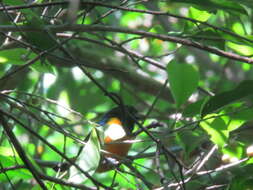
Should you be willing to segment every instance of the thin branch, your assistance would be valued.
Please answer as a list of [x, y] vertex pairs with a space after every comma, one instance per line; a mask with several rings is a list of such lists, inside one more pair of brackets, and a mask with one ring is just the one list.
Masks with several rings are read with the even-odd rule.
[[53, 145], [51, 144], [46, 140], [35, 132], [29, 127], [27, 126], [12, 115], [0, 109], [0, 116], [2, 116], [4, 115], [19, 124], [30, 133], [36, 137], [49, 147], [63, 158], [69, 163], [75, 167], [83, 174], [95, 184], [95, 185], [100, 186], [107, 189], [111, 189], [110, 188], [101, 183], [92, 177], [88, 172], [84, 171], [81, 167], [74, 163], [71, 159], [66, 156]]
[[217, 149], [219, 147], [216, 145], [214, 145], [211, 149], [206, 155], [203, 159], [196, 164], [195, 165], [194, 167], [189, 170], [185, 172], [185, 176], [186, 175], [190, 173], [193, 173], [193, 175], [201, 169], [210, 158]]
[[0, 173], [4, 173], [4, 174], [12, 189], [13, 190], [15, 190], [15, 188], [12, 182], [11, 181], [11, 180], [6, 172], [9, 171], [5, 169], [7, 168], [4, 168], [0, 160]]
[[[251, 43], [253, 43], [253, 41], [252, 40], [232, 32], [226, 29], [219, 27], [216, 26], [203, 21], [200, 21], [195, 19], [182, 16], [173, 14], [168, 12], [161, 11], [143, 10], [133, 8], [118, 6], [97, 2], [83, 1], [79, 3], [83, 5], [87, 5], [100, 6], [105, 7], [117, 10], [132, 12], [136, 12], [141, 13], [154, 15], [161, 16], [167, 16], [185, 20], [197, 24], [195, 23], [199, 23], [212, 28], [217, 31], [221, 31], [230, 35], [241, 39], [247, 41]], [[60, 5], [64, 5], [69, 3], [69, 1], [63, 1], [61, 2], [54, 2], [35, 4], [28, 4], [24, 5], [12, 6], [0, 7], [0, 11], [7, 10], [15, 10], [31, 8], [39, 7], [52, 6]]]
[[[67, 186], [76, 188], [84, 190], [95, 190], [95, 189], [87, 187], [87, 186], [81, 184], [71, 183], [73, 182], [68, 182], [64, 180], [49, 176], [43, 174], [39, 172], [38, 174], [41, 179], [53, 182], [59, 184]], [[0, 173], [14, 170], [22, 169], [26, 169], [28, 168], [24, 165], [15, 165], [17, 166], [13, 166], [5, 168], [0, 168]]]
[[15, 26], [5, 25], [1, 25], [0, 28], [1, 31], [8, 32], [12, 31], [15, 32], [21, 32], [19, 31], [30, 32], [46, 31], [50, 30], [53, 32], [73, 31], [76, 32], [114, 32], [132, 34], [141, 35], [145, 37], [152, 38], [160, 39], [160, 40], [173, 42], [203, 50], [217, 55], [220, 56], [239, 61], [244, 62], [251, 64], [253, 64], [253, 59], [250, 58], [245, 56], [241, 56], [237, 54], [231, 52], [227, 52], [213, 47], [202, 44], [198, 42], [194, 42], [191, 40], [181, 38], [173, 36], [166, 35], [149, 32], [144, 31], [118, 27], [107, 26], [95, 25], [96, 26], [80, 25], [77, 24], [73, 25], [46, 25], [43, 30], [43, 27], [42, 29], [37, 27], [27, 26], [19, 26], [18, 30]]
[[5, 132], [10, 139], [10, 140], [15, 148], [15, 149], [24, 163], [28, 169], [32, 174], [37, 182], [43, 190], [47, 190], [47, 188], [44, 183], [41, 179], [38, 173], [40, 173], [39, 172], [32, 163], [27, 156], [21, 145], [14, 134], [7, 122], [5, 118], [1, 112], [0, 117], [0, 121], [2, 125]]
[[249, 160], [248, 156], [247, 158], [244, 158], [235, 162], [225, 165], [219, 167], [213, 170], [201, 171], [196, 173], [196, 175], [197, 175], [199, 176], [208, 174], [216, 172], [224, 171], [228, 169], [238, 165], [248, 160]]

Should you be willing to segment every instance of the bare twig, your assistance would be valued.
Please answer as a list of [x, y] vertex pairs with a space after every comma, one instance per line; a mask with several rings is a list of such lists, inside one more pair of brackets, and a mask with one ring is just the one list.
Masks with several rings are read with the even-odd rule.
[[0, 116], [2, 116], [4, 115], [19, 124], [30, 133], [36, 137], [49, 147], [63, 158], [69, 163], [75, 167], [83, 174], [95, 184], [95, 185], [100, 186], [107, 189], [111, 189], [110, 188], [101, 183], [92, 177], [88, 172], [84, 171], [81, 167], [76, 164], [69, 158], [64, 155], [66, 154], [64, 154], [42, 137], [35, 132], [30, 128], [24, 124], [12, 115], [0, 109]]
[[37, 182], [43, 190], [47, 190], [47, 188], [44, 183], [41, 179], [38, 173], [40, 173], [39, 172], [32, 163], [27, 156], [21, 145], [14, 134], [7, 122], [4, 116], [0, 110], [1, 114], [0, 115], [0, 121], [6, 134], [7, 134], [10, 139], [10, 140], [15, 148], [15, 149], [26, 166], [32, 174]]
[[204, 50], [217, 55], [220, 56], [235, 60], [241, 61], [246, 63], [253, 64], [253, 59], [230, 52], [228, 52], [209, 46], [190, 40], [178, 37], [172, 36], [153, 33], [140, 30], [136, 30], [132, 29], [116, 27], [95, 25], [94, 26], [82, 25], [74, 24], [76, 25], [48, 25], [43, 28], [45, 29], [37, 28], [39, 27], [24, 26], [19, 26], [18, 30], [16, 27], [8, 25], [4, 25], [0, 26], [0, 30], [7, 32], [11, 31], [16, 32], [24, 31], [25, 32], [36, 32], [46, 30], [50, 30], [54, 32], [72, 31], [77, 32], [102, 32], [100, 31], [107, 32], [115, 32], [131, 34], [141, 35], [145, 37], [159, 39], [165, 41], [170, 41], [176, 43], [177, 43], [191, 47], [194, 47], [198, 49]]

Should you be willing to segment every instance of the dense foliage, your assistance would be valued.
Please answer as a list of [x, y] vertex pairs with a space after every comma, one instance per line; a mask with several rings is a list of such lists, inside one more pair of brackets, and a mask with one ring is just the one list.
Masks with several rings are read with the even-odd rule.
[[[1, 0], [0, 5], [0, 130], [0, 189], [93, 189], [205, 189], [248, 190], [253, 189], [252, 142], [253, 128], [252, 124], [253, 114], [252, 102], [253, 88], [253, 70], [251, 69], [253, 52], [253, 5], [252, 0], [171, 0], [155, 1], [149, 0], [93, 1]], [[100, 139], [103, 130], [96, 123], [105, 112], [116, 106], [115, 97], [119, 97], [125, 104], [135, 106], [144, 117], [135, 128], [134, 133], [136, 137], [133, 141], [129, 156], [123, 160], [121, 165], [106, 173], [95, 173], [104, 147]], [[63, 172], [55, 166], [62, 163], [73, 164]], [[78, 153], [78, 159], [73, 159]]]

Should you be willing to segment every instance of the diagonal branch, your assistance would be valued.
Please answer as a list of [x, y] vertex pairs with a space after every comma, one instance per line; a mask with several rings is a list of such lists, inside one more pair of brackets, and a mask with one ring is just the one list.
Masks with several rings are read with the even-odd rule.
[[28, 32], [36, 32], [40, 31], [40, 32], [49, 30], [53, 32], [73, 31], [74, 32], [114, 32], [140, 35], [144, 37], [151, 38], [159, 39], [164, 41], [168, 41], [181, 44], [187, 46], [192, 47], [206, 51], [217, 55], [220, 56], [239, 61], [244, 62], [251, 64], [253, 64], [253, 59], [252, 59], [248, 57], [239, 55], [231, 52], [227, 52], [216, 48], [215, 47], [207, 46], [198, 42], [195, 42], [191, 40], [178, 37], [160, 34], [157, 34], [152, 32], [148, 32], [141, 30], [137, 30], [125, 28], [108, 26], [96, 25], [82, 25], [76, 24], [74, 25], [47, 25], [42, 28], [43, 29], [37, 27], [27, 26], [19, 26], [19, 28], [14, 27], [16, 26], [6, 25], [2, 25], [0, 26], [0, 30], [4, 32], [21, 32], [19, 31]]
[[2, 125], [5, 132], [10, 139], [10, 140], [15, 148], [20, 157], [26, 166], [32, 174], [37, 182], [43, 190], [47, 190], [47, 189], [44, 183], [41, 179], [39, 175], [39, 172], [32, 163], [27, 156], [21, 145], [12, 131], [11, 128], [6, 121], [2, 113], [0, 115], [0, 121]]

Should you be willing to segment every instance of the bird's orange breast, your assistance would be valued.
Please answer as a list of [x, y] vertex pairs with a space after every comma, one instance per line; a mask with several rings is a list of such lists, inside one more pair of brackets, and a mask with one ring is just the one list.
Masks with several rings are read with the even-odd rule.
[[131, 147], [131, 143], [125, 141], [133, 139], [132, 138], [127, 136], [115, 141], [110, 141], [110, 138], [108, 137], [105, 138], [104, 150], [106, 151], [105, 156], [110, 157], [114, 157], [119, 159], [126, 156], [128, 152]]
[[[127, 156], [128, 152], [131, 147], [131, 143], [125, 141], [130, 140], [134, 139], [132, 138], [134, 137], [124, 136], [118, 139], [114, 140], [110, 137], [111, 131], [110, 133], [106, 135], [104, 139], [104, 143], [103, 150], [105, 151], [103, 154], [104, 158], [115, 158], [116, 160], [120, 160]], [[122, 127], [123, 128], [121, 121], [117, 118], [111, 118], [107, 123], [107, 124], [110, 128], [110, 125], [116, 128], [118, 127]], [[101, 163], [98, 169], [97, 168], [97, 172], [103, 172], [113, 169], [109, 166]], [[114, 129], [113, 131], [112, 129], [112, 133], [114, 133]], [[116, 133], [118, 131], [116, 130], [115, 130]], [[115, 137], [115, 134], [112, 136]]]

